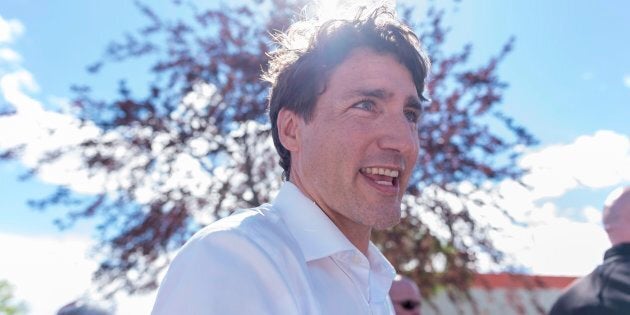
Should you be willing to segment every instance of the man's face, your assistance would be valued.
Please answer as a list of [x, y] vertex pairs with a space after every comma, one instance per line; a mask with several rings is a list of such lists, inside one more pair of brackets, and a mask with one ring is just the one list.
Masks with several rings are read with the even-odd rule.
[[419, 144], [417, 129], [417, 122], [420, 115], [420, 102], [410, 72], [391, 55], [378, 53], [368, 48], [357, 48], [350, 53], [344, 62], [337, 66], [330, 75], [324, 91], [317, 100], [311, 120], [307, 123], [300, 121], [297, 138], [298, 149], [292, 153], [291, 178], [340, 228], [365, 227], [381, 229], [395, 225], [400, 219], [401, 201], [417, 159]]

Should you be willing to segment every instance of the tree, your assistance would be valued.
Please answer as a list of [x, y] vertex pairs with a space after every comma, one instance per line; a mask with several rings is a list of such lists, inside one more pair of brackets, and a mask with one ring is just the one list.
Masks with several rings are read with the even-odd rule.
[[13, 315], [26, 314], [27, 309], [26, 305], [22, 302], [16, 302], [14, 298], [13, 287], [8, 281], [4, 280], [0, 280], [0, 314]]
[[[149, 21], [146, 26], [109, 45], [102, 59], [87, 69], [96, 75], [107, 64], [141, 59], [153, 61], [147, 92], [132, 92], [127, 81], [121, 80], [116, 98], [99, 98], [87, 84], [74, 86], [74, 103], [83, 129], [91, 132], [78, 145], [52, 149], [30, 173], [35, 174], [43, 167], [68, 156], [75, 156], [87, 176], [101, 182], [103, 189], [93, 196], [77, 196], [67, 187], [59, 187], [54, 194], [32, 203], [35, 208], [61, 204], [72, 208], [62, 225], [69, 226], [78, 218], [100, 218], [100, 267], [94, 275], [99, 284], [110, 292], [122, 289], [132, 292], [155, 289], [157, 274], [167, 265], [169, 255], [202, 225], [229, 214], [233, 209], [251, 207], [267, 201], [280, 184], [280, 171], [270, 135], [266, 112], [267, 86], [258, 78], [266, 66], [267, 54], [273, 47], [270, 33], [287, 28], [295, 14], [305, 4], [303, 0], [255, 0], [250, 3], [201, 8], [192, 3], [173, 0], [174, 7], [188, 9], [192, 16], [188, 18], [166, 18], [140, 2], [137, 6]], [[489, 224], [474, 219], [470, 212], [470, 205], [491, 205], [494, 200], [477, 196], [493, 194], [492, 182], [507, 178], [518, 180], [523, 172], [515, 163], [519, 155], [518, 146], [531, 145], [535, 140], [497, 108], [507, 84], [498, 78], [496, 68], [512, 47], [512, 40], [486, 64], [475, 68], [467, 64], [472, 50], [470, 45], [451, 55], [442, 50], [447, 32], [442, 24], [443, 12], [434, 8], [427, 11], [425, 22], [416, 27], [434, 65], [428, 84], [429, 103], [419, 129], [422, 152], [405, 200], [402, 222], [395, 228], [377, 233], [374, 239], [397, 269], [416, 278], [426, 293], [440, 286], [452, 292], [466, 287], [480, 255], [488, 255], [499, 264], [501, 256], [488, 237]], [[20, 147], [2, 153], [6, 160], [20, 155]], [[406, 9], [402, 15], [413, 22], [413, 9]], [[505, 130], [495, 131], [496, 122], [504, 123]], [[428, 216], [436, 219], [428, 223]]]

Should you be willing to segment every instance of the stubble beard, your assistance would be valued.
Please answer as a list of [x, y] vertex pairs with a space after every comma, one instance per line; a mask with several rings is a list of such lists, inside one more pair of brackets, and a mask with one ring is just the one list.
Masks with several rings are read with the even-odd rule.
[[399, 223], [401, 218], [401, 207], [399, 206], [398, 205], [397, 209], [390, 209], [386, 211], [387, 214], [382, 219], [378, 220], [377, 219], [374, 225], [373, 224], [373, 229], [378, 230], [383, 230], [391, 228]]
[[401, 203], [399, 200], [394, 204], [383, 204], [379, 205], [371, 204], [365, 204], [365, 201], [361, 202], [355, 199], [354, 202], [354, 206], [349, 209], [345, 209], [348, 211], [346, 215], [350, 220], [377, 230], [382, 230], [390, 228], [398, 224], [401, 218]]

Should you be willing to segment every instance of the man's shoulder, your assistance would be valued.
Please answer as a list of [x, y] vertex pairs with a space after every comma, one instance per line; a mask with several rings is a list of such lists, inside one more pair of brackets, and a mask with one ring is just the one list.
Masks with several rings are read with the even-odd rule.
[[[298, 304], [291, 293], [308, 289], [308, 283], [304, 281], [307, 273], [303, 256], [288, 233], [286, 226], [270, 206], [266, 205], [257, 208], [242, 210], [209, 225], [198, 232], [182, 247], [173, 260], [161, 285], [154, 309], [154, 314], [242, 314], [258, 312], [268, 314], [301, 314], [296, 308]], [[242, 296], [247, 296], [246, 303], [242, 303]]]
[[630, 314], [630, 294], [628, 290], [630, 287], [630, 264], [616, 261], [612, 263], [605, 263], [599, 266], [592, 272], [588, 275], [577, 280], [565, 291], [555, 303], [549, 315], [574, 314], [608, 314], [613, 310], [623, 310]]
[[214, 234], [230, 233], [246, 235], [251, 233], [260, 232], [274, 232], [282, 227], [281, 219], [269, 204], [264, 204], [256, 208], [238, 209], [228, 216], [220, 219], [206, 226], [196, 233], [192, 238], [201, 238], [210, 237]]
[[619, 259], [603, 265], [602, 272], [604, 278], [605, 285], [602, 291], [603, 300], [606, 305], [613, 309], [618, 310], [624, 314], [630, 314], [630, 260], [627, 256], [623, 259]]
[[212, 223], [197, 232], [187, 243], [182, 249], [183, 251], [191, 247], [205, 247], [203, 248], [215, 247], [224, 245], [232, 247], [236, 247], [240, 244], [247, 244], [266, 252], [270, 251], [275, 252], [284, 248], [288, 247], [292, 249], [296, 246], [295, 242], [291, 236], [284, 222], [277, 212], [273, 210], [271, 205], [265, 204], [255, 208], [237, 210], [233, 214]]
[[600, 289], [601, 285], [597, 276], [598, 270], [596, 269], [587, 276], [578, 279], [572, 283], [554, 304], [549, 314], [551, 315], [574, 314], [582, 314], [576, 311], [578, 310], [589, 309], [598, 305], [597, 294]]

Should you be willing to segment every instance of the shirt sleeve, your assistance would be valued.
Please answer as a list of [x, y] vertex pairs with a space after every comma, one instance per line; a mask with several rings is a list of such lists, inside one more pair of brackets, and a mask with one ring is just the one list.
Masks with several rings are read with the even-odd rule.
[[185, 245], [173, 261], [160, 287], [152, 313], [154, 315], [191, 314], [300, 314], [295, 298], [292, 294], [282, 269], [268, 252], [264, 250], [254, 242], [236, 231], [217, 231], [195, 238]]

